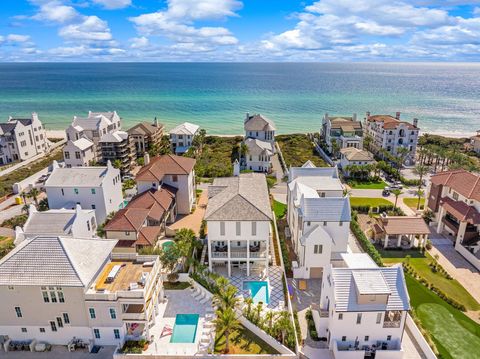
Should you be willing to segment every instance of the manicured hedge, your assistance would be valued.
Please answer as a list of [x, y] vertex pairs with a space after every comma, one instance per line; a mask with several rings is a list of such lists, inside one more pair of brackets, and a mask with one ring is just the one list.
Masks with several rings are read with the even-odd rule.
[[365, 252], [370, 255], [370, 256], [378, 266], [383, 266], [382, 258], [379, 253], [375, 247], [368, 239], [365, 235], [363, 231], [357, 221], [352, 218], [350, 223], [350, 227], [353, 233], [359, 242]]

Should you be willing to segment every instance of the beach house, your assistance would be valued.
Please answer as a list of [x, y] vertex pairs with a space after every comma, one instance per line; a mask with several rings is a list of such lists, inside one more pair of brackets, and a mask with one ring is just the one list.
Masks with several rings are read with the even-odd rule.
[[141, 122], [128, 129], [128, 134], [134, 144], [137, 157], [143, 157], [145, 152], [147, 152], [156, 146], [158, 146], [161, 142], [164, 130], [164, 125], [159, 122], [155, 116], [153, 124], [148, 122]]
[[[340, 150], [340, 162], [339, 164], [343, 174], [347, 177], [352, 176], [357, 174], [350, 170], [355, 167], [359, 171], [365, 166], [372, 165], [376, 163], [373, 154], [365, 150], [353, 147], [346, 147], [341, 149]], [[366, 171], [362, 176], [367, 176], [370, 174]]]
[[414, 118], [412, 123], [400, 120], [400, 112], [396, 112], [395, 117], [388, 115], [372, 115], [367, 111], [364, 126], [365, 130], [372, 140], [370, 146], [372, 150], [377, 152], [381, 149], [386, 151], [393, 156], [398, 156], [400, 148], [406, 148], [408, 151], [405, 158], [405, 164], [410, 165], [415, 163], [416, 157], [416, 151], [419, 134], [418, 119]]
[[435, 216], [434, 221], [436, 225], [436, 231], [447, 235], [451, 240], [457, 251], [462, 255], [478, 269], [480, 269], [480, 175], [463, 170], [453, 170], [451, 171], [441, 172], [431, 176], [430, 186], [428, 200], [427, 204], [429, 209], [434, 212]]
[[42, 153], [46, 153], [49, 149], [51, 144], [46, 135], [45, 127], [40, 120], [37, 113], [32, 113], [30, 118], [17, 118], [9, 117], [8, 121], [0, 124], [0, 165], [18, 161], [22, 161]]
[[318, 336], [326, 339], [329, 348], [333, 353], [334, 359], [363, 358], [371, 357], [380, 358], [402, 358], [404, 353], [402, 346], [406, 318], [410, 309], [409, 298], [402, 267], [398, 265], [390, 267], [378, 267], [366, 253], [343, 253], [340, 260], [326, 267], [321, 293], [320, 304], [312, 306], [312, 312]]
[[[363, 149], [363, 127], [361, 121], [358, 121], [355, 112], [352, 117], [344, 116], [330, 116], [326, 112], [322, 120], [321, 134], [327, 146], [328, 150], [332, 153], [334, 152], [334, 146], [337, 151], [344, 148], [352, 148]], [[334, 144], [335, 141], [336, 147]]]
[[136, 340], [150, 338], [149, 331], [154, 322], [162, 288], [161, 265], [157, 256], [141, 256], [134, 254], [119, 256], [112, 253], [116, 240], [101, 240], [54, 236], [39, 236], [22, 242], [7, 255], [0, 260], [0, 295], [2, 302], [0, 309], [0, 333], [11, 341], [40, 341], [55, 345], [66, 345], [71, 349], [79, 346], [108, 345], [122, 345], [125, 340]]
[[347, 251], [349, 231], [349, 225], [351, 218], [349, 197], [344, 195], [344, 188], [339, 178], [337, 168], [333, 167], [317, 168], [310, 163], [306, 163], [303, 167], [290, 167], [287, 191], [287, 220], [292, 243], [297, 259], [292, 265], [294, 278], [322, 278], [324, 269], [330, 265], [331, 260], [338, 259], [339, 254]]
[[276, 127], [273, 121], [260, 114], [251, 115], [247, 113], [244, 122], [245, 138], [243, 142], [247, 150], [243, 155], [241, 166], [243, 169], [250, 170], [257, 172], [263, 172], [267, 173], [271, 171], [271, 159], [275, 152], [274, 144]]
[[15, 227], [15, 244], [17, 245], [25, 239], [31, 239], [40, 235], [49, 235], [66, 237], [85, 238], [97, 238], [96, 232], [97, 228], [97, 224], [95, 216], [95, 211], [92, 209], [81, 209], [81, 205], [76, 205], [75, 209], [52, 209], [45, 211], [38, 211], [32, 203], [29, 207], [28, 218], [23, 227]]
[[63, 150], [64, 154], [64, 162], [67, 167], [79, 167], [92, 165], [96, 158], [95, 153], [96, 149], [94, 143], [85, 137], [82, 137], [76, 140], [68, 140]]
[[230, 277], [233, 273], [240, 272], [247, 276], [255, 273], [261, 276], [268, 275], [269, 257], [269, 249], [272, 232], [271, 224], [272, 214], [265, 175], [258, 173], [245, 173], [234, 177], [216, 178], [208, 190], [209, 199], [205, 215], [208, 231], [208, 247], [209, 269], [223, 274]]
[[198, 133], [200, 129], [200, 126], [187, 122], [185, 122], [170, 130], [169, 133], [172, 150], [175, 154], [182, 154], [188, 151], [192, 144], [194, 138]]
[[100, 163], [105, 164], [109, 161], [112, 163], [117, 163], [122, 175], [124, 175], [129, 172], [131, 168], [135, 165], [136, 155], [135, 145], [126, 131], [115, 131], [104, 135], [99, 139], [99, 144], [101, 155]]
[[54, 162], [52, 171], [44, 186], [47, 194], [49, 209], [75, 209], [78, 203], [82, 209], [94, 209], [98, 225], [103, 223], [109, 214], [123, 208], [123, 202], [122, 187], [120, 175], [120, 171], [112, 166], [110, 162], [105, 166], [61, 168]]
[[480, 154], [480, 130], [477, 130], [475, 136], [470, 137], [470, 141], [472, 148], [472, 149], [475, 153]]

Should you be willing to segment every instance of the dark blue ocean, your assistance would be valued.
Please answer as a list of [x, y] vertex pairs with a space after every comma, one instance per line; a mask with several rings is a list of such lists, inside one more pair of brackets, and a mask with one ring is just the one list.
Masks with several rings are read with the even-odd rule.
[[97, 111], [117, 110], [123, 119], [125, 128], [140, 120], [150, 121], [156, 116], [169, 128], [183, 121], [198, 123], [212, 134], [237, 134], [241, 132], [245, 112], [265, 114], [276, 122], [279, 133], [318, 131], [324, 113], [346, 115], [356, 112], [361, 119], [367, 110], [374, 114], [392, 114], [401, 110], [403, 119], [408, 120], [418, 116], [421, 129], [428, 132], [456, 135], [469, 134], [480, 128], [480, 64], [357, 63], [353, 64], [313, 63], [2, 63], [0, 67], [0, 119], [5, 120], [9, 115], [24, 116], [35, 110], [49, 129], [64, 129], [75, 115], [85, 115], [88, 110]]

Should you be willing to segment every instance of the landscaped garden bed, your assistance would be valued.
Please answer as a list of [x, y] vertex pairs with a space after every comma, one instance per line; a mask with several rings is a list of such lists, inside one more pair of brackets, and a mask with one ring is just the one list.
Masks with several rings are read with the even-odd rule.
[[1, 258], [7, 254], [15, 247], [13, 242], [13, 238], [3, 237], [5, 236], [0, 236], [0, 258]]
[[365, 181], [355, 179], [357, 180], [348, 180], [347, 183], [351, 188], [356, 189], [381, 189], [383, 190], [387, 185], [383, 180], [373, 181], [365, 180]]
[[[279, 354], [276, 350], [269, 345], [249, 330], [242, 326], [240, 328], [232, 332], [229, 336], [229, 354]], [[220, 354], [224, 353], [225, 345], [225, 337], [222, 332], [217, 332], [215, 340], [215, 345], [214, 354]]]
[[289, 134], [287, 135], [279, 135], [275, 137], [275, 139], [279, 146], [282, 152], [282, 154], [287, 166], [300, 167], [308, 160], [312, 161], [317, 167], [327, 167], [328, 165], [318, 154], [312, 142], [306, 134]]

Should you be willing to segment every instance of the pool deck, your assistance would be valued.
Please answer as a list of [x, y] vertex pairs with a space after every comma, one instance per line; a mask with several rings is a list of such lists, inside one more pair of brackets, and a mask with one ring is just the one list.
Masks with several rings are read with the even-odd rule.
[[233, 275], [229, 278], [232, 284], [237, 287], [240, 293], [242, 293], [245, 298], [250, 296], [249, 290], [243, 290], [243, 281], [268, 281], [270, 290], [269, 301], [267, 308], [272, 309], [278, 309], [278, 307], [281, 302], [285, 305], [285, 299], [284, 297], [282, 280], [283, 274], [282, 268], [278, 266], [269, 266], [267, 278], [262, 278], [256, 275], [249, 275], [251, 276], [241, 275], [237, 274]]
[[[159, 304], [159, 312], [155, 319], [155, 324], [150, 330], [150, 335], [153, 335], [154, 341], [144, 353], [152, 355], [154, 354], [161, 355], [193, 355], [197, 353], [200, 340], [204, 329], [205, 317], [208, 309], [211, 308], [211, 303], [202, 304], [191, 296], [189, 288], [185, 290], [165, 290], [166, 301]], [[171, 335], [160, 337], [163, 328], [167, 325], [174, 329], [176, 314], [199, 314], [199, 319], [194, 343], [170, 343]]]

